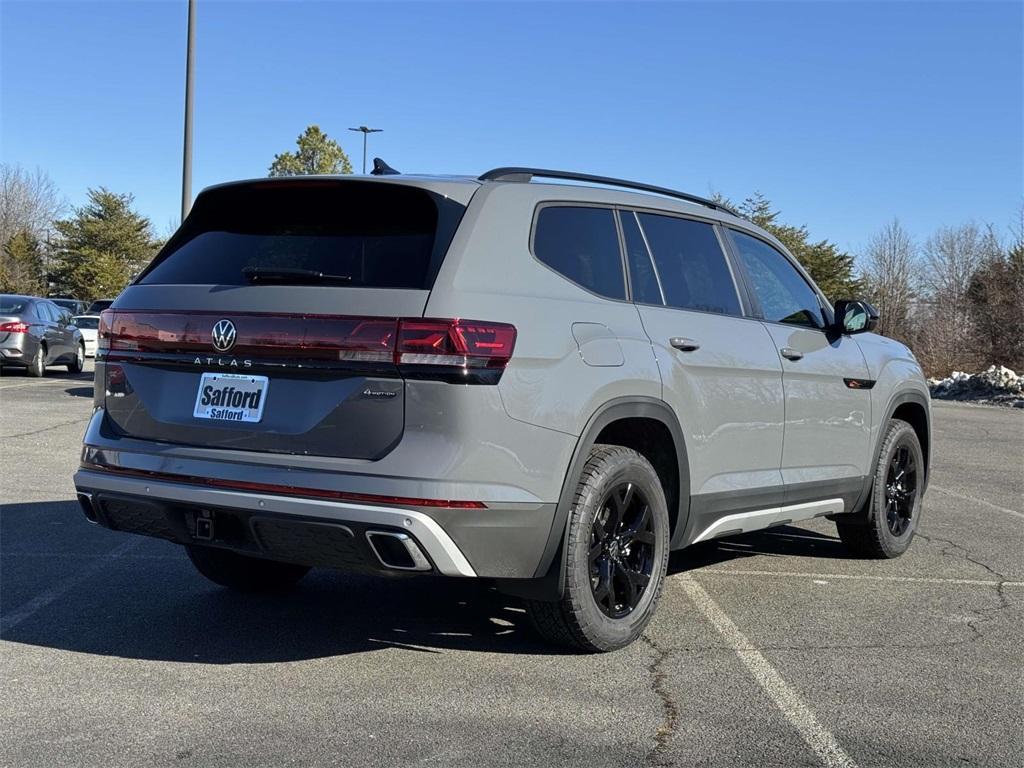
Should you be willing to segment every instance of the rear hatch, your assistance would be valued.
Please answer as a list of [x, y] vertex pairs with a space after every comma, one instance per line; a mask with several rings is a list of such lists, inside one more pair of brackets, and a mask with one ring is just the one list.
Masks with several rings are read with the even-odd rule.
[[104, 406], [109, 428], [119, 435], [197, 446], [365, 459], [381, 458], [402, 439], [405, 417], [405, 384], [395, 352], [401, 318], [421, 318], [434, 279], [475, 186], [459, 184], [462, 199], [422, 186], [367, 180], [300, 179], [264, 181], [213, 188], [200, 195], [189, 217], [136, 282], [103, 314], [99, 341], [105, 387], [96, 391]]

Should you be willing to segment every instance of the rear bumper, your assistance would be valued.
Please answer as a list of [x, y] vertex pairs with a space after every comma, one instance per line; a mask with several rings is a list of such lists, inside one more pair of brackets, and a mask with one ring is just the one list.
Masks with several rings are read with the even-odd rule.
[[38, 342], [28, 334], [15, 334], [11, 333], [6, 340], [0, 343], [0, 364], [6, 365], [27, 366], [31, 361], [38, 347]]
[[[179, 543], [215, 546], [282, 561], [347, 570], [390, 571], [370, 544], [369, 532], [408, 538], [426, 557], [429, 567], [401, 569], [429, 571], [455, 577], [533, 578], [551, 525], [555, 505], [531, 505], [531, 509], [430, 510], [247, 492], [118, 475], [112, 472], [81, 469], [73, 478], [89, 520], [112, 529], [163, 538]], [[211, 531], [197, 529], [197, 518], [212, 519]]]

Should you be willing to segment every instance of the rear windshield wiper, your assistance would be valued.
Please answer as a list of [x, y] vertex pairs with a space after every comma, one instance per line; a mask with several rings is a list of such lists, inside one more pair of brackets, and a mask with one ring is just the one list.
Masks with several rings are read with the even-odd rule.
[[250, 267], [243, 268], [242, 273], [250, 284], [268, 283], [287, 284], [346, 283], [350, 283], [353, 279], [351, 275], [329, 274], [318, 270], [299, 268], [273, 267]]

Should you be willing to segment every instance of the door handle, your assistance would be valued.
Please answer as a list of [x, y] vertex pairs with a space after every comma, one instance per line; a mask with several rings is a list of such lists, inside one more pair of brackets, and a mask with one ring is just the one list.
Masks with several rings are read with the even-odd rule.
[[790, 347], [784, 347], [780, 349], [781, 356], [793, 361], [797, 361], [803, 358], [804, 354]]
[[695, 351], [700, 348], [700, 344], [694, 340], [682, 337], [672, 337], [669, 341], [670, 345], [676, 349], [687, 352]]

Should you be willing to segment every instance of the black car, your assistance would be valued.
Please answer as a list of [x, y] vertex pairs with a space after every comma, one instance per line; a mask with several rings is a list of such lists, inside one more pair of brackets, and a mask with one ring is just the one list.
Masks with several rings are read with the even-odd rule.
[[67, 297], [52, 297], [48, 299], [58, 306], [69, 311], [73, 316], [76, 315], [84, 314], [88, 306], [86, 302], [81, 300]]

